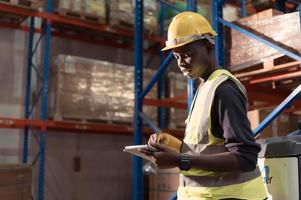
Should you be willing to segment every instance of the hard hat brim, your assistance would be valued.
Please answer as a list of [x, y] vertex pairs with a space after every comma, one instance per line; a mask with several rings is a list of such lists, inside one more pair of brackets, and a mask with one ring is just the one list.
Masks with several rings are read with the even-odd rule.
[[[196, 39], [195, 37], [194, 39], [190, 38], [188, 41], [179, 43], [180, 44], [166, 45], [166, 47], [165, 47], [160, 51], [165, 51], [176, 48], [180, 47], [193, 42], [199, 40], [198, 38]], [[214, 44], [214, 40], [213, 40], [210, 38], [205, 37], [201, 37], [200, 39], [204, 39], [204, 38], [206, 39], [213, 44]], [[217, 35], [213, 30], [212, 34], [210, 32], [210, 34], [214, 36], [212, 37], [215, 37]]]
[[175, 45], [169, 46], [167, 46], [162, 49], [161, 50], [161, 51], [165, 51], [177, 48], [185, 45], [191, 43], [191, 41], [189, 41], [187, 42]]

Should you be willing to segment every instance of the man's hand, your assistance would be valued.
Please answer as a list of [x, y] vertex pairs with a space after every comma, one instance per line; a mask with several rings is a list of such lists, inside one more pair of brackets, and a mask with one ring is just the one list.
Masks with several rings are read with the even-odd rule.
[[155, 159], [155, 162], [159, 168], [163, 169], [166, 168], [170, 168], [177, 167], [179, 162], [180, 156], [180, 155], [177, 151], [172, 148], [168, 147], [168, 146], [150, 142], [150, 146], [154, 147], [153, 148], [157, 149], [157, 151], [152, 152], [142, 149], [140, 150], [141, 152], [151, 156]]
[[148, 142], [149, 146], [152, 143], [162, 144], [172, 148], [176, 150], [178, 152], [180, 152], [181, 144], [182, 146], [182, 141], [171, 135], [167, 133], [158, 133], [156, 134], [152, 134]]

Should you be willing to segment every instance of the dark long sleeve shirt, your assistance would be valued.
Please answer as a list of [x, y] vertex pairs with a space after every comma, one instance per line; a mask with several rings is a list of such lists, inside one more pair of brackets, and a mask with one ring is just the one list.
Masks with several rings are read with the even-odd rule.
[[212, 128], [212, 132], [215, 137], [222, 138], [225, 140], [225, 146], [229, 152], [233, 153], [239, 161], [242, 171], [249, 171], [253, 170], [256, 166], [257, 162], [257, 156], [260, 149], [260, 145], [255, 142], [248, 118], [247, 117], [247, 100], [246, 98], [234, 82], [230, 80], [227, 80], [219, 86], [216, 91], [211, 111]]

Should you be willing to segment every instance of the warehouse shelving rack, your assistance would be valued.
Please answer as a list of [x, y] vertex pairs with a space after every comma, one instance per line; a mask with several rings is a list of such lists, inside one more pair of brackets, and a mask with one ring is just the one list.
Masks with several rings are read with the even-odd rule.
[[[133, 134], [133, 128], [129, 126], [119, 125], [70, 122], [48, 120], [47, 112], [48, 90], [48, 78], [50, 47], [51, 36], [61, 37], [69, 39], [91, 42], [114, 47], [128, 49], [133, 49], [132, 45], [124, 45], [110, 41], [95, 40], [79, 35], [68, 34], [67, 32], [60, 32], [52, 29], [54, 23], [70, 25], [103, 33], [109, 34], [128, 39], [132, 39], [135, 33], [125, 30], [113, 28], [104, 24], [86, 22], [80, 20], [62, 16], [53, 13], [52, 0], [48, 0], [46, 12], [38, 11], [8, 4], [0, 4], [0, 12], [18, 15], [25, 19], [29, 19], [29, 26], [18, 23], [9, 23], [1, 22], [0, 27], [7, 28], [11, 28], [28, 32], [29, 39], [28, 42], [28, 53], [26, 82], [25, 109], [24, 119], [10, 118], [0, 117], [0, 128], [24, 129], [23, 153], [22, 158], [22, 163], [28, 163], [28, 153], [29, 131], [33, 129], [40, 131], [39, 151], [36, 157], [40, 159], [39, 160], [38, 200], [44, 200], [45, 174], [45, 150], [47, 130], [62, 131], [71, 131], [83, 133], [100, 134], [104, 133], [117, 134]], [[34, 64], [32, 59], [44, 36], [43, 66], [43, 70], [41, 78], [42, 85], [37, 98], [31, 103], [31, 79], [32, 69], [37, 70], [37, 68]], [[186, 108], [185, 104], [176, 102], [172, 99], [157, 100], [155, 99], [144, 99], [141, 103], [145, 105], [159, 106], [163, 108], [168, 107]], [[147, 35], [139, 38], [139, 41], [147, 40], [159, 44], [164, 41], [162, 37], [153, 35]], [[40, 97], [41, 101], [40, 110], [40, 119], [32, 119], [33, 111]], [[43, 21], [42, 28], [35, 28], [35, 19], [39, 18]], [[145, 127], [141, 127], [146, 136], [152, 133], [151, 129]], [[181, 137], [184, 133], [181, 131], [173, 130], [176, 136]], [[34, 37], [35, 33], [41, 34], [39, 38], [34, 45]], [[165, 96], [163, 88], [165, 84], [160, 84], [162, 89], [161, 93], [161, 97]], [[154, 51], [151, 49], [142, 49], [142, 53]]]
[[[120, 29], [114, 29], [106, 25], [95, 24], [53, 14], [52, 6], [52, 1], [48, 0], [47, 12], [36, 11], [4, 4], [0, 4], [0, 12], [5, 12], [20, 15], [30, 19], [30, 25], [28, 26], [17, 24], [5, 23], [1, 23], [0, 27], [8, 28], [12, 28], [29, 32], [29, 49], [26, 91], [26, 110], [24, 119], [4, 118], [0, 118], [0, 128], [24, 128], [24, 141], [23, 162], [27, 163], [28, 145], [28, 133], [29, 129], [34, 129], [41, 130], [40, 150], [39, 155], [40, 160], [39, 185], [39, 192], [38, 196], [39, 200], [44, 199], [44, 173], [45, 150], [46, 130], [77, 131], [88, 133], [107, 133], [118, 134], [122, 133], [131, 134], [134, 132], [134, 144], [141, 144], [142, 140], [142, 133], [146, 134], [150, 134], [153, 130], [142, 127], [143, 114], [142, 113], [143, 105], [150, 105], [162, 107], [168, 107], [187, 108], [186, 104], [177, 102], [177, 99], [187, 98], [185, 96], [167, 99], [163, 99], [165, 95], [163, 89], [164, 88], [163, 73], [172, 59], [172, 55], [168, 54], [163, 61], [163, 54], [161, 54], [162, 62], [154, 77], [150, 82], [147, 87], [143, 90], [142, 68], [143, 64], [143, 38], [155, 42], [162, 43], [163, 27], [161, 19], [160, 21], [161, 27], [160, 32], [160, 36], [143, 36], [143, 0], [136, 0], [135, 35], [131, 32]], [[48, 84], [47, 80], [48, 74], [49, 56], [51, 36], [61, 37], [89, 42], [97, 43], [120, 48], [132, 49], [132, 46], [119, 44], [112, 41], [100, 41], [59, 32], [51, 29], [53, 23], [60, 23], [88, 29], [100, 32], [110, 33], [121, 37], [130, 38], [135, 37], [134, 47], [135, 55], [135, 114], [134, 118], [135, 122], [133, 128], [127, 126], [100, 124], [83, 124], [68, 122], [60, 122], [47, 120], [47, 88]], [[30, 115], [31, 107], [29, 99], [30, 90], [30, 71], [33, 63], [31, 59], [34, 51], [33, 38], [34, 33], [39, 33], [45, 37], [43, 73], [44, 76], [41, 93], [42, 98], [41, 115], [39, 120], [30, 119]], [[142, 161], [134, 157], [133, 165], [134, 178], [133, 187], [133, 199], [142, 199]], [[247, 89], [250, 89], [252, 99], [274, 99], [273, 104], [278, 104], [288, 93], [284, 91], [277, 97], [265, 89], [247, 85]], [[295, 100], [300, 92], [299, 86], [283, 103], [279, 105], [275, 111], [265, 120], [255, 132], [258, 133], [272, 120]], [[223, 0], [212, 1], [214, 28], [222, 33], [223, 24], [235, 27], [222, 19], [222, 8]], [[161, 79], [159, 100], [143, 98], [158, 79]], [[220, 63], [223, 63], [223, 54], [222, 35], [220, 33], [216, 43], [218, 59]], [[40, 29], [34, 27], [34, 23], [35, 17], [44, 20], [44, 26]], [[193, 96], [194, 84], [190, 82], [188, 89], [188, 105]], [[188, 9], [195, 11], [196, 7], [196, 0], [188, 0]], [[164, 109], [160, 115], [160, 126], [164, 128]], [[245, 0], [242, 0], [242, 15], [246, 16]], [[161, 7], [167, 6], [171, 7], [173, 6], [162, 0]], [[180, 137], [183, 133], [180, 131], [170, 131]], [[266, 78], [270, 79], [275, 78], [275, 76], [268, 75]], [[161, 9], [160, 15], [165, 15], [162, 8]], [[257, 91], [264, 90], [266, 95]], [[301, 106], [301, 101], [295, 104]], [[292, 56], [299, 56], [292, 54], [286, 52]], [[286, 76], [285, 72], [282, 76]], [[161, 16], [162, 20], [165, 17]]]
[[[222, 9], [224, 0], [213, 0], [212, 3], [212, 9], [213, 17], [212, 15], [213, 25], [214, 29], [216, 30], [218, 35], [216, 39], [216, 52], [218, 63], [222, 66], [224, 66], [224, 47], [223, 30], [223, 26], [227, 26], [241, 33], [262, 43], [270, 47], [275, 49], [289, 57], [297, 61], [291, 66], [299, 65], [296, 71], [292, 72], [287, 72], [280, 75], [273, 76], [270, 75], [266, 77], [261, 79], [262, 80], [270, 81], [277, 80], [283, 78], [300, 77], [300, 66], [301, 56], [269, 41], [237, 25], [223, 19]], [[286, 99], [285, 98], [277, 108], [266, 117], [254, 131], [255, 136], [259, 134], [263, 129], [283, 111], [291, 106], [294, 101], [296, 101], [301, 94], [301, 83]], [[252, 85], [247, 85], [246, 87], [254, 93], [254, 89], [265, 93], [267, 90], [260, 90], [264, 88], [253, 87]], [[276, 7], [280, 8], [283, 12], [285, 1], [281, 0], [282, 1], [278, 1], [278, 5]], [[300, 23], [301, 25], [301, 3], [297, 1], [290, 1], [298, 4], [299, 9]], [[253, 84], [260, 83], [260, 81], [254, 82], [253, 80]], [[300, 107], [300, 101], [296, 103]], [[268, 100], [272, 100], [268, 98], [264, 100]], [[285, 94], [282, 91], [281, 95]], [[258, 94], [264, 96], [264, 94]], [[252, 84], [252, 81], [249, 83]]]

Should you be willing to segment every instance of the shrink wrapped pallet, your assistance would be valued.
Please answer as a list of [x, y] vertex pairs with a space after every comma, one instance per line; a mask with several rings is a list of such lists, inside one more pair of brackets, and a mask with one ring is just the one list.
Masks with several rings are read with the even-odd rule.
[[[262, 36], [267, 39], [291, 51], [300, 53], [301, 49], [301, 38], [299, 22], [299, 16], [298, 12], [286, 14], [282, 14], [278, 11], [270, 9], [243, 19], [239, 20], [238, 23], [248, 28], [252, 32]], [[226, 57], [230, 58], [227, 62], [227, 66], [231, 71], [235, 71], [242, 70], [255, 65], [262, 63], [264, 59], [275, 58], [282, 56], [278, 51], [261, 43], [256, 40], [242, 34], [232, 29], [227, 29], [228, 33], [226, 41]]]
[[[49, 112], [50, 116], [56, 119], [102, 121], [123, 122], [128, 123], [132, 122], [134, 102], [134, 67], [102, 61], [72, 56], [59, 55], [55, 60], [54, 70], [51, 74], [50, 81], [50, 99]], [[157, 117], [156, 107], [150, 107], [146, 106], [143, 113], [155, 122]], [[147, 82], [151, 77], [154, 72], [150, 70], [144, 70], [144, 80]], [[158, 92], [155, 86], [146, 98], [156, 98]]]
[[60, 15], [64, 15], [74, 17], [80, 18], [81, 19], [99, 22], [105, 22], [107, 14], [106, 4], [106, 0], [56, 0], [54, 5], [55, 11], [59, 13]]
[[100, 16], [104, 18], [106, 17], [106, 5], [105, 0], [85, 0], [84, 3], [84, 7], [83, 9], [84, 13], [93, 15]]
[[26, 7], [32, 9], [38, 9], [42, 7], [43, 5], [43, 1], [41, 0], [0, 0], [0, 2], [5, 2], [10, 4], [19, 6], [24, 7]]
[[[134, 1], [132, 0], [110, 0], [110, 24], [117, 27], [124, 28], [133, 28], [134, 24], [134, 18], [135, 14], [134, 10], [135, 8]], [[157, 29], [158, 21], [158, 6], [157, 1], [153, 0], [144, 0], [144, 28], [149, 31], [154, 31]]]

